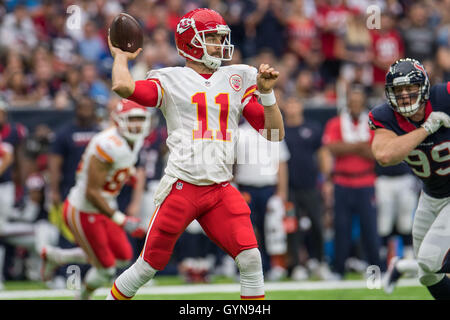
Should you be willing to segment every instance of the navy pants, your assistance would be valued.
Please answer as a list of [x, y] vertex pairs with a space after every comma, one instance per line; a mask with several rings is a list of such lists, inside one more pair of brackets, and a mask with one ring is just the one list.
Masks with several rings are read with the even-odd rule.
[[336, 184], [334, 191], [334, 219], [335, 241], [335, 269], [339, 274], [344, 275], [345, 271], [345, 260], [349, 257], [352, 243], [352, 215], [359, 215], [360, 225], [360, 233], [362, 244], [367, 262], [371, 265], [375, 265], [380, 266], [380, 259], [379, 254], [380, 240], [377, 230], [377, 214], [375, 200], [375, 192], [374, 187], [368, 187], [354, 188], [346, 187]]
[[262, 259], [263, 270], [266, 271], [270, 269], [270, 258], [266, 251], [265, 244], [265, 235], [264, 231], [265, 223], [265, 216], [267, 208], [267, 204], [270, 197], [274, 194], [276, 190], [276, 186], [256, 187], [239, 185], [239, 192], [247, 192], [251, 197], [250, 201], [249, 206], [251, 210], [251, 215], [250, 215], [257, 239]]

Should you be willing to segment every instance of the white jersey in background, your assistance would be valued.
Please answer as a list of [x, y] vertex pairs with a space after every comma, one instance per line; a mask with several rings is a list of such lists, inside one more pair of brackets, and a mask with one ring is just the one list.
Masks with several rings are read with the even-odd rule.
[[107, 176], [106, 182], [103, 188], [102, 195], [112, 209], [117, 209], [117, 204], [116, 199], [123, 185], [129, 177], [132, 169], [137, 161], [138, 153], [143, 143], [143, 139], [136, 141], [132, 150], [127, 142], [118, 132], [116, 127], [110, 127], [94, 136], [88, 145], [83, 155], [76, 174], [76, 185], [69, 191], [68, 200], [72, 206], [82, 212], [91, 213], [98, 213], [98, 209], [93, 204], [87, 200], [85, 196], [88, 178], [88, 171], [90, 159], [94, 156], [103, 161], [112, 164]]
[[245, 65], [233, 65], [218, 68], [208, 80], [189, 67], [172, 67], [149, 71], [147, 79], [156, 81], [159, 95], [158, 105], [165, 117], [168, 131], [167, 144], [170, 152], [167, 166], [165, 170], [166, 175], [197, 185], [208, 185], [232, 180], [232, 168], [235, 161], [235, 151], [239, 121], [244, 108], [256, 91], [256, 80], [257, 72], [256, 68]]

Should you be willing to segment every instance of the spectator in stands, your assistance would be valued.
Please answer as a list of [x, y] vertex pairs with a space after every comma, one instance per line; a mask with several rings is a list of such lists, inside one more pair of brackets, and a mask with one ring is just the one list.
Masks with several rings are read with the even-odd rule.
[[335, 270], [342, 279], [345, 274], [345, 263], [350, 254], [352, 231], [352, 215], [359, 215], [361, 230], [361, 238], [367, 260], [370, 265], [380, 265], [379, 250], [380, 245], [377, 230], [377, 220], [374, 185], [375, 179], [375, 162], [372, 155], [369, 142], [373, 137], [373, 132], [367, 127], [368, 115], [366, 108], [365, 93], [363, 87], [354, 85], [348, 92], [347, 109], [342, 111], [340, 115], [329, 120], [326, 125], [322, 140], [324, 145], [329, 149], [335, 159], [333, 172], [334, 194], [335, 266]]
[[404, 57], [404, 45], [399, 32], [396, 28], [395, 16], [388, 12], [384, 12], [381, 16], [381, 22], [380, 29], [375, 29], [371, 30], [373, 58], [373, 83], [377, 87], [373, 89], [379, 90], [378, 95], [383, 95], [384, 90], [385, 76], [391, 64], [398, 59]]
[[253, 52], [246, 52], [250, 55], [254, 55], [264, 48], [271, 48], [276, 56], [278, 57], [282, 55], [286, 41], [285, 37], [286, 19], [282, 0], [256, 0], [256, 6], [245, 18], [247, 33], [247, 41], [252, 40], [254, 45], [252, 48], [246, 48], [249, 50], [253, 49]]
[[348, 83], [351, 83], [358, 79], [366, 87], [371, 87], [373, 79], [372, 62], [373, 57], [372, 50], [372, 39], [369, 31], [366, 25], [366, 17], [363, 15], [352, 15], [347, 20], [345, 32], [342, 36], [337, 39], [338, 52], [342, 58], [343, 62], [340, 72], [340, 77]]
[[285, 123], [285, 140], [291, 156], [288, 161], [289, 183], [289, 201], [294, 204], [297, 222], [301, 219], [310, 219], [310, 230], [300, 230], [297, 225], [297, 232], [288, 235], [288, 242], [290, 254], [290, 269], [292, 269], [292, 278], [297, 280], [300, 275], [305, 273], [299, 260], [299, 247], [308, 248], [309, 260], [308, 264], [311, 275], [315, 275], [322, 279], [331, 279], [331, 273], [324, 258], [324, 241], [322, 217], [323, 212], [322, 199], [319, 183], [319, 178], [322, 173], [326, 176], [330, 174], [332, 167], [332, 158], [327, 149], [321, 146], [322, 128], [318, 123], [304, 119], [304, 107], [302, 101], [294, 97], [286, 99], [283, 108]]
[[326, 105], [326, 101], [324, 93], [320, 91], [320, 87], [321, 83], [319, 78], [319, 82], [315, 81], [314, 75], [318, 75], [311, 70], [306, 68], [301, 70], [300, 70], [296, 78], [294, 95], [303, 101], [305, 105], [309, 107], [320, 106]]
[[156, 59], [155, 63], [156, 67], [163, 67], [181, 65], [183, 61], [177, 53], [177, 52], [173, 45], [170, 43], [171, 39], [169, 35], [169, 31], [164, 28], [156, 28], [152, 35], [152, 39], [153, 43], [152, 44], [156, 50]]
[[146, 77], [149, 70], [155, 69], [155, 64], [156, 62], [158, 49], [151, 43], [147, 43], [144, 47], [142, 54], [138, 56], [136, 63], [131, 67], [130, 72], [134, 80], [144, 80]]
[[80, 54], [86, 61], [94, 63], [99, 63], [101, 59], [107, 55], [107, 49], [105, 44], [102, 38], [99, 34], [98, 29], [95, 23], [91, 19], [84, 24], [84, 34], [82, 39], [78, 43]]
[[6, 14], [0, 28], [0, 46], [3, 46], [7, 48], [13, 48], [21, 52], [26, 53], [28, 52], [36, 46], [38, 42], [33, 22], [27, 9], [24, 5], [19, 3], [15, 7], [13, 12]]
[[436, 44], [436, 33], [434, 29], [428, 25], [429, 13], [429, 7], [422, 1], [416, 1], [409, 6], [408, 19], [402, 29], [401, 34], [403, 39], [405, 51], [405, 57], [416, 59], [420, 61], [433, 58], [436, 52], [437, 47]]
[[92, 63], [88, 63], [83, 65], [81, 73], [81, 84], [83, 89], [87, 92], [88, 96], [96, 102], [101, 105], [105, 105], [109, 99], [110, 95], [110, 91], [109, 89], [98, 75], [98, 71], [96, 65]]
[[233, 34], [233, 43], [235, 46], [235, 51], [233, 55], [233, 59], [235, 57], [237, 48], [241, 50], [241, 55], [245, 52], [244, 47], [246, 44], [246, 32], [244, 15], [246, 15], [248, 5], [246, 1], [240, 0], [231, 0], [227, 2], [226, 12], [221, 13], [231, 30], [231, 34]]
[[61, 10], [62, 11], [56, 11], [60, 14], [55, 14], [51, 16], [51, 20], [47, 23], [51, 26], [49, 26], [47, 35], [49, 38], [47, 42], [48, 43], [55, 58], [58, 67], [61, 68], [58, 64], [67, 65], [75, 65], [80, 62], [80, 58], [78, 55], [79, 49], [77, 41], [67, 33], [66, 28], [66, 23], [67, 21], [65, 12]]
[[[437, 40], [438, 50], [437, 48], [436, 60], [437, 66], [442, 69], [443, 77], [442, 81], [447, 82], [445, 81], [450, 81], [450, 21], [448, 24], [444, 25], [438, 29]], [[428, 68], [427, 71], [428, 74]]]
[[345, 29], [347, 19], [352, 13], [343, 0], [326, 0], [318, 2], [316, 20], [319, 30], [319, 36], [321, 40], [321, 49], [325, 59], [324, 64], [325, 69], [327, 72], [327, 82], [333, 82], [338, 76], [341, 62], [337, 50], [336, 41]]
[[4, 92], [4, 97], [7, 103], [12, 107], [33, 107], [40, 100], [39, 92], [33, 92], [30, 84], [27, 80], [26, 75], [22, 72], [18, 71], [10, 74], [7, 80], [6, 89]]
[[319, 34], [317, 29], [316, 22], [311, 18], [306, 16], [305, 11], [304, 0], [294, 0], [289, 6], [289, 11], [286, 23], [288, 38], [288, 48], [297, 55], [300, 60], [309, 60], [313, 54], [312, 50], [313, 43]]
[[53, 104], [53, 100], [60, 86], [60, 82], [54, 74], [54, 70], [48, 59], [44, 60], [41, 60], [34, 65], [33, 82], [33, 93], [35, 96], [36, 100], [33, 107], [46, 108], [50, 108]]

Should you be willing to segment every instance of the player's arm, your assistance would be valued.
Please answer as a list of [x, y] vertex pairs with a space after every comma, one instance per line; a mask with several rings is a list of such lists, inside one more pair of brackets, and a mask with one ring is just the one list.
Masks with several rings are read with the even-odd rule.
[[88, 174], [88, 178], [86, 190], [86, 198], [97, 208], [99, 212], [111, 218], [115, 211], [109, 205], [102, 195], [102, 191], [104, 186], [106, 182], [108, 173], [111, 168], [111, 163], [106, 162], [99, 159], [95, 156], [91, 156], [89, 163]]
[[111, 53], [114, 59], [112, 70], [112, 90], [122, 97], [133, 101], [147, 107], [159, 107], [162, 97], [163, 90], [157, 80], [153, 79], [147, 80], [142, 80], [134, 81], [128, 67], [128, 61], [135, 59], [142, 49], [141, 47], [134, 53], [125, 52], [120, 49], [113, 46], [112, 45], [108, 36], [108, 42]]
[[114, 222], [120, 226], [126, 231], [128, 232], [133, 236], [141, 237], [146, 232], [140, 226], [140, 220], [134, 217], [129, 217], [118, 210], [113, 210], [109, 205], [102, 195], [103, 187], [107, 180], [107, 176], [112, 164], [101, 160], [95, 156], [91, 156], [89, 163], [88, 174], [88, 178], [86, 192], [86, 197], [97, 209], [101, 213], [109, 217]]
[[375, 135], [372, 144], [372, 151], [379, 164], [383, 166], [389, 166], [397, 164], [404, 160], [412, 150], [413, 150], [430, 135], [438, 131], [441, 126], [449, 128], [450, 126], [450, 116], [444, 112], [434, 111], [429, 114], [429, 115], [424, 123], [418, 128], [404, 135], [397, 136], [392, 130], [390, 130], [383, 128], [377, 128], [375, 131]]
[[351, 154], [355, 154], [368, 159], [374, 159], [371, 151], [370, 144], [367, 142], [348, 143], [346, 142], [334, 142], [327, 144], [327, 147], [333, 156], [343, 156]]
[[266, 138], [270, 141], [281, 141], [284, 137], [284, 125], [282, 115], [275, 98], [273, 88], [279, 75], [279, 72], [275, 70], [267, 64], [260, 64], [259, 71], [257, 77], [257, 87], [260, 94], [261, 103], [264, 107], [264, 128], [266, 131]]
[[137, 56], [142, 50], [142, 48], [140, 48], [133, 53], [127, 52], [115, 47], [111, 43], [109, 35], [108, 37], [108, 43], [111, 54], [114, 60], [112, 70], [112, 90], [116, 93], [123, 98], [127, 98], [132, 95], [135, 89], [135, 82], [130, 73], [128, 66], [128, 60], [134, 60]]
[[287, 201], [288, 197], [288, 165], [286, 161], [280, 161], [279, 163], [278, 172], [278, 176], [277, 193], [283, 201]]
[[382, 128], [376, 129], [371, 148], [375, 158], [378, 163], [383, 166], [390, 166], [395, 165], [403, 161], [411, 151], [415, 149], [429, 134], [423, 127], [421, 127], [406, 134], [398, 136], [397, 134], [390, 130]]

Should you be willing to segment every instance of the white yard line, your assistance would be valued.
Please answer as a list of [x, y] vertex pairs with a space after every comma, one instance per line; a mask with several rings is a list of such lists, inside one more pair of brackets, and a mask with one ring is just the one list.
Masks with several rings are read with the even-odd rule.
[[[363, 289], [367, 288], [366, 281], [362, 280], [349, 280], [345, 281], [318, 281], [296, 282], [268, 282], [265, 284], [266, 292], [275, 291], [297, 291], [320, 290], [345, 289]], [[136, 296], [143, 295], [185, 294], [224, 292], [234, 292], [238, 293], [240, 290], [240, 286], [237, 282], [232, 284], [212, 284], [190, 285], [164, 286], [153, 285], [141, 287]], [[5, 290], [0, 292], [0, 299], [25, 299], [46, 298], [69, 297], [74, 297], [77, 292], [73, 290]], [[401, 279], [398, 284], [399, 287], [421, 286], [417, 279]], [[99, 288], [94, 295], [98, 296], [106, 296], [111, 288]]]

